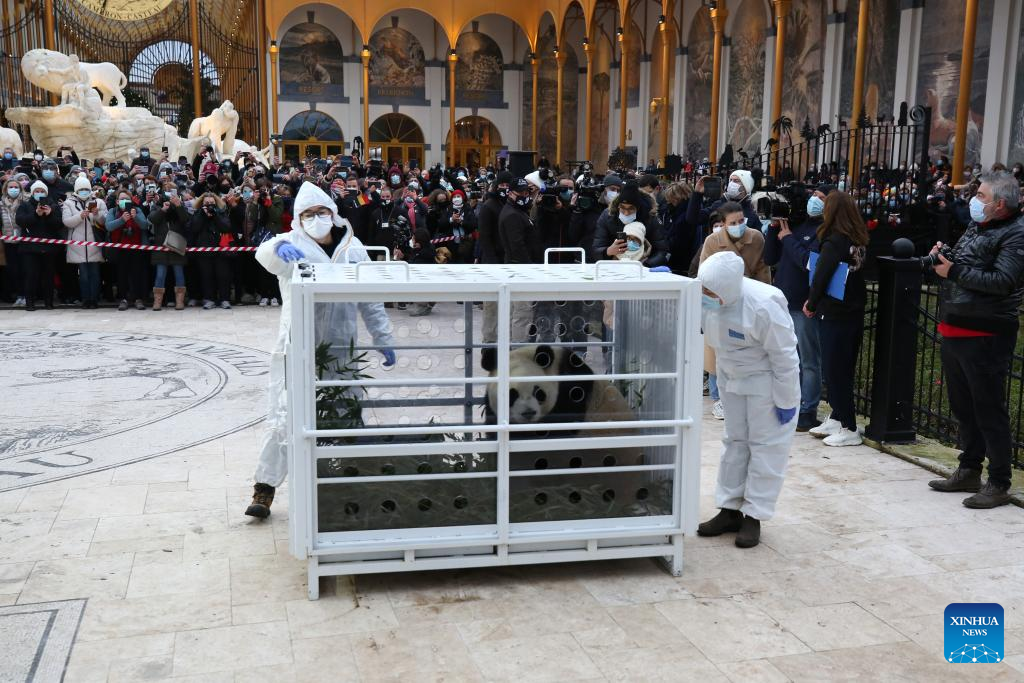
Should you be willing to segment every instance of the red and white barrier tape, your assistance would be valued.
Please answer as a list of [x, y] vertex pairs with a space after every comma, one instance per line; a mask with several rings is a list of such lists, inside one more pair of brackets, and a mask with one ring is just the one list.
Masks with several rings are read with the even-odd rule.
[[[89, 241], [42, 238], [27, 237], [0, 236], [0, 242], [21, 243], [35, 243], [39, 244], [113, 248], [146, 251], [158, 251], [173, 252], [169, 248], [157, 245], [143, 245]], [[255, 252], [257, 247], [188, 247], [186, 251], [203, 253], [212, 252]]]

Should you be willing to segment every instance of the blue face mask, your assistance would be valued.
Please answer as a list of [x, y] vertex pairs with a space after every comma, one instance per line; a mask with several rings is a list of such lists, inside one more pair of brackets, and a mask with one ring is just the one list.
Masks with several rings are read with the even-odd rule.
[[92, 194], [90, 190], [80, 190], [75, 193], [80, 199], [85, 200], [90, 198]]
[[45, 200], [47, 196], [45, 193], [38, 193], [33, 195], [33, 197], [37, 202], [41, 202]]
[[13, 154], [9, 152], [5, 152], [3, 156], [4, 156], [4, 159], [9, 160], [13, 158]]
[[144, 158], [148, 158], [149, 156], [149, 152], [147, 151], [142, 151], [141, 153], [141, 157]]
[[626, 248], [627, 252], [636, 252], [640, 251], [640, 244], [631, 240], [627, 242]]
[[820, 216], [823, 214], [824, 206], [824, 201], [817, 196], [813, 196], [808, 199], [807, 206], [807, 212], [809, 216], [814, 217]]
[[12, 198], [17, 198], [21, 194], [21, 189], [17, 187], [11, 187], [7, 189], [8, 196]]
[[54, 180], [56, 176], [56, 172], [52, 170], [48, 169], [42, 171], [42, 176], [44, 180], [50, 181]]
[[622, 212], [619, 213], [619, 218], [622, 223], [627, 225], [635, 221], [637, 214], [635, 213], [631, 214], [627, 214]]
[[734, 239], [741, 239], [747, 228], [746, 222], [737, 225], [727, 226], [726, 229], [729, 235]]
[[718, 298], [712, 297], [706, 294], [702, 294], [702, 308], [708, 310], [716, 310], [721, 308], [722, 304]]
[[246, 201], [248, 201], [253, 197], [253, 193], [252, 191], [246, 190], [241, 193], [242, 199]]

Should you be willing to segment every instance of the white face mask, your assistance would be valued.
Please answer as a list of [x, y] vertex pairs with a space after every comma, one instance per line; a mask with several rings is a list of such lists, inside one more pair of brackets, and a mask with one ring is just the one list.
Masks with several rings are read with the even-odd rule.
[[746, 231], [747, 226], [745, 221], [741, 223], [736, 225], [730, 225], [726, 227], [728, 234], [734, 239], [740, 239]]
[[455, 209], [459, 209], [461, 208], [463, 204], [463, 200], [462, 199], [457, 197], [452, 200], [452, 205]]
[[311, 218], [302, 219], [302, 227], [309, 235], [315, 239], [320, 239], [329, 234], [333, 226], [333, 219], [329, 216], [315, 216]]
[[609, 203], [615, 200], [619, 196], [619, 192], [610, 189], [606, 191], [606, 198]]
[[726, 196], [731, 199], [736, 199], [742, 196], [744, 188], [742, 184], [731, 180], [727, 185]]
[[628, 214], [621, 212], [619, 214], [619, 218], [622, 223], [626, 225], [635, 221], [637, 215], [636, 213]]
[[416, 248], [415, 241], [412, 239], [411, 238], [408, 242], [409, 247], [414, 249]]

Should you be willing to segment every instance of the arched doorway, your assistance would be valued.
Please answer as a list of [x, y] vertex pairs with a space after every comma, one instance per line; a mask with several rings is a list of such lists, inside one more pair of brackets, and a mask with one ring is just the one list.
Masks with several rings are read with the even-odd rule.
[[[498, 129], [490, 120], [479, 116], [468, 116], [456, 121], [454, 154], [455, 164], [472, 169], [490, 164], [497, 165], [498, 152], [504, 149]], [[450, 131], [445, 144], [452, 145]]]
[[401, 166], [414, 162], [421, 168], [424, 162], [424, 135], [419, 125], [410, 116], [391, 112], [380, 117], [371, 124], [369, 131], [369, 159], [382, 161], [385, 165], [397, 164]]
[[286, 124], [282, 134], [285, 159], [298, 163], [307, 158], [324, 158], [328, 156], [342, 154], [345, 147], [341, 128], [335, 120], [322, 112], [306, 111], [293, 116]]

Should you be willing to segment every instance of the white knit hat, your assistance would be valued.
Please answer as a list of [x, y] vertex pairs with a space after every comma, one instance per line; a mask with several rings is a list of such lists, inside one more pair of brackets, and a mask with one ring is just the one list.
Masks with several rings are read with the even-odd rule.
[[33, 195], [37, 190], [43, 190], [48, 196], [48, 188], [46, 184], [39, 180], [36, 180], [30, 187], [30, 191]]
[[87, 175], [83, 173], [78, 176], [74, 184], [74, 191], [77, 192], [84, 189], [92, 191], [92, 186]]
[[753, 192], [754, 184], [753, 178], [750, 171], [743, 169], [738, 169], [740, 170], [733, 171], [730, 177], [734, 176], [738, 177], [748, 196]]
[[628, 224], [624, 227], [623, 231], [627, 236], [632, 237], [642, 244], [645, 242], [646, 236], [646, 229], [644, 223], [637, 221], [635, 221]]

